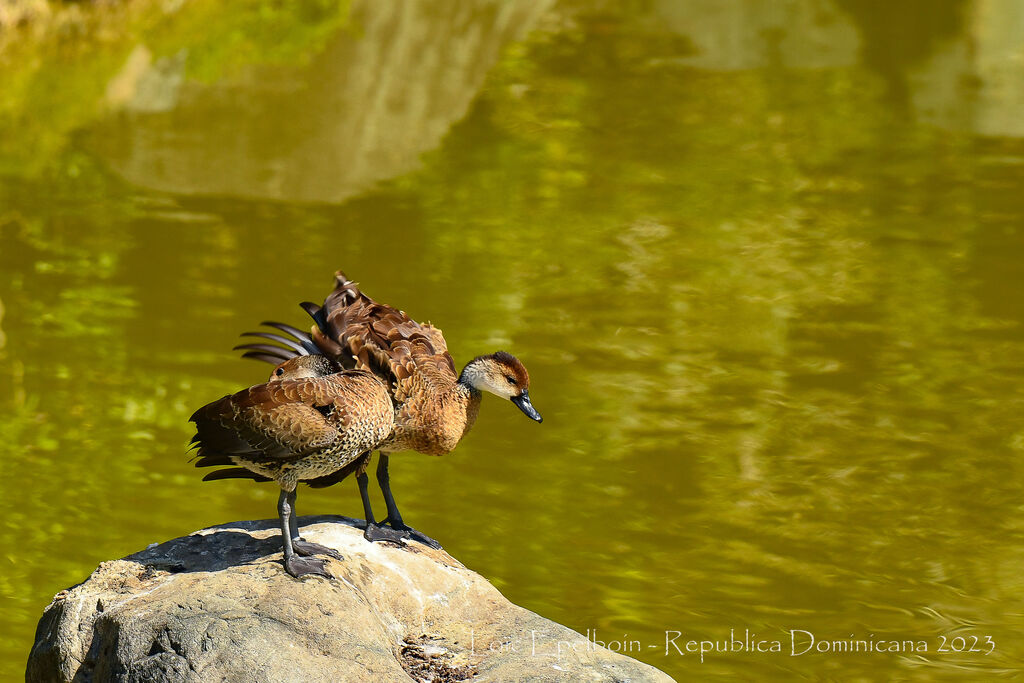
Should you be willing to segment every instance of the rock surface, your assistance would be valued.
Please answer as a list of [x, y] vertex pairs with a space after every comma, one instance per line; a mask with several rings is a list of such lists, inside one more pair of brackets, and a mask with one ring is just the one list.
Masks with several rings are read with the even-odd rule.
[[25, 674], [28, 682], [150, 681], [672, 681], [657, 669], [590, 643], [580, 634], [508, 602], [490, 583], [445, 553], [414, 543], [403, 547], [365, 542], [355, 520], [339, 517], [302, 518], [302, 537], [337, 549], [345, 559], [328, 561], [333, 578], [307, 577], [300, 581], [283, 573], [280, 538], [275, 521], [238, 522], [205, 529], [115, 561], [102, 563], [85, 582], [59, 593], [43, 614]]

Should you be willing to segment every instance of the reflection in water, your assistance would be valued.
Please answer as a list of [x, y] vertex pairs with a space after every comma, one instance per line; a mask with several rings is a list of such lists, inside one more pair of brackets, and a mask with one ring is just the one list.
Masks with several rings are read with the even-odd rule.
[[[127, 107], [110, 119], [96, 137], [96, 148], [126, 180], [144, 187], [183, 194], [224, 195], [293, 201], [340, 202], [384, 180], [417, 168], [420, 154], [437, 146], [453, 122], [462, 118], [504, 45], [523, 34], [551, 2], [477, 0], [424, 3], [364, 1], [352, 6], [349, 29], [339, 34], [309, 66], [253, 69], [236, 80], [211, 84], [187, 83], [177, 88], [182, 63], [158, 63], [139, 70], [147, 61], [134, 51], [112, 90]], [[168, 92], [178, 96], [173, 108], [167, 106]]]
[[987, 0], [968, 4], [965, 21], [968, 25], [927, 57], [910, 76], [913, 80], [912, 98], [915, 108], [925, 120], [943, 126], [990, 136], [1024, 137], [1024, 117], [1020, 116], [1024, 101], [1024, 92], [1019, 85], [1024, 79], [1024, 45], [1020, 39], [1024, 27], [1024, 5], [1012, 0]]
[[[665, 656], [656, 646], [640, 656], [681, 679], [897, 678], [910, 680], [1019, 674], [1024, 608], [1022, 490], [1024, 335], [1022, 197], [1024, 147], [1011, 128], [988, 128], [1023, 97], [1021, 81], [1000, 81], [991, 56], [1012, 54], [1016, 9], [985, 0], [941, 10], [933, 36], [884, 59], [883, 3], [779, 3], [653, 3], [640, 15], [559, 3], [544, 15], [404, 32], [385, 48], [339, 37], [306, 69], [280, 67], [202, 85], [182, 80], [177, 108], [160, 113], [127, 110], [89, 133], [87, 146], [140, 186], [175, 188], [167, 195], [115, 183], [79, 148], [68, 154], [81, 175], [1, 184], [0, 296], [7, 307], [0, 374], [18, 393], [0, 393], [0, 451], [5, 463], [2, 541], [7, 548], [59, 546], [63, 553], [15, 556], [1, 575], [4, 674], [16, 675], [39, 610], [54, 591], [83, 577], [97, 562], [211, 523], [264, 515], [274, 491], [243, 482], [202, 483], [184, 459], [190, 409], [263, 376], [263, 369], [231, 358], [237, 333], [268, 317], [306, 324], [294, 302], [323, 296], [341, 266], [371, 294], [441, 326], [458, 363], [504, 345], [528, 362], [542, 426], [487, 398], [472, 435], [445, 459], [408, 456], [394, 468], [394, 487], [418, 525], [519, 603], [597, 637], [663, 645], [666, 629], [717, 642], [746, 629], [772, 639], [801, 628], [824, 638], [926, 639], [927, 654], [774, 655]], [[364, 71], [342, 67], [365, 54], [434, 78], [424, 85], [423, 107], [393, 112], [371, 97], [338, 119], [346, 131], [376, 125], [365, 146], [348, 146], [348, 133], [319, 137], [326, 162], [309, 152], [308, 130], [328, 130], [342, 98], [303, 89], [304, 107], [259, 91], [294, 83], [287, 74], [318, 73], [347, 95], [372, 91]], [[393, 55], [432, 55], [431, 39], [480, 50], [462, 85], [441, 84], [443, 70]], [[948, 118], [923, 110], [921, 95], [954, 103], [966, 65], [976, 65], [977, 98]], [[308, 511], [361, 514], [353, 486], [303, 494]], [[942, 635], [992, 636], [992, 654], [936, 652]], [[389, 138], [401, 141], [394, 165], [370, 160]], [[893, 73], [903, 74], [912, 107], [894, 104]], [[279, 183], [252, 174], [274, 161]], [[236, 127], [223, 113], [257, 110]], [[536, 19], [534, 32], [498, 47]], [[342, 180], [321, 180], [329, 162]], [[304, 203], [315, 192], [335, 205]], [[406, 124], [432, 134], [415, 141]], [[178, 53], [154, 51], [147, 65]]]
[[945, 44], [963, 31], [963, 0], [946, 0], [942, 2], [932, 2], [928, 0], [908, 0], [898, 3], [880, 2], [876, 0], [837, 0], [839, 4], [860, 27], [860, 32], [866, 39], [862, 53], [864, 63], [885, 78], [890, 102], [901, 110], [908, 106], [908, 70], [932, 54], [945, 48]]
[[660, 0], [654, 3], [651, 20], [693, 42], [693, 54], [686, 57], [686, 63], [702, 69], [725, 70], [755, 69], [770, 66], [786, 68], [812, 69], [846, 67], [856, 63], [861, 33], [834, 3], [826, 1], [787, 1], [766, 3], [755, 0], [692, 0], [685, 2]]

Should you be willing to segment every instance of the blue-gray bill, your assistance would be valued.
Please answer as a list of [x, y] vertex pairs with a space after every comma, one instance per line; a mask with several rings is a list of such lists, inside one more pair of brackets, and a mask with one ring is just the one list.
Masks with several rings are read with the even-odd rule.
[[522, 412], [532, 419], [538, 422], [542, 422], [543, 418], [535, 408], [531, 404], [528, 391], [524, 391], [518, 396], [512, 397], [511, 400]]

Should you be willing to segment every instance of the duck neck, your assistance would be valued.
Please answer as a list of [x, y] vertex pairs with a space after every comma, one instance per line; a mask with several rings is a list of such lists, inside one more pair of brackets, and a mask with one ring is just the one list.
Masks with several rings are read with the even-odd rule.
[[451, 392], [460, 397], [470, 398], [475, 397], [479, 398], [482, 395], [480, 390], [476, 388], [472, 382], [467, 380], [465, 370], [452, 388]]
[[472, 426], [477, 415], [482, 396], [480, 387], [483, 382], [483, 374], [481, 366], [474, 359], [463, 368], [458, 381], [453, 389], [457, 394], [461, 403], [466, 406], [467, 420], [466, 431]]
[[479, 397], [481, 392], [479, 388], [483, 382], [483, 374], [481, 365], [475, 359], [464, 366], [454, 389], [468, 396], [475, 396]]
[[432, 404], [428, 411], [430, 416], [424, 416], [430, 424], [429, 443], [418, 444], [414, 449], [422, 452], [439, 455], [452, 451], [473, 425], [478, 415], [482, 394], [470, 384], [460, 381], [450, 387], [448, 391], [439, 396], [440, 400]]
[[465, 411], [466, 421], [463, 433], [468, 432], [472, 426], [478, 414], [482, 396], [482, 392], [471, 384], [467, 382], [463, 382], [460, 377], [460, 381], [456, 383], [452, 390], [454, 401]]

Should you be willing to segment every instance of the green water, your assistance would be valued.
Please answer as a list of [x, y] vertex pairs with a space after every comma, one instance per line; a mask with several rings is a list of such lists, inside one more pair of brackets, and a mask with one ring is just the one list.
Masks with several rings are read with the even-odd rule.
[[[322, 299], [340, 267], [372, 296], [442, 327], [457, 363], [503, 347], [526, 362], [542, 426], [490, 396], [473, 431], [449, 457], [398, 455], [391, 472], [404, 516], [517, 603], [603, 641], [640, 641], [631, 654], [681, 679], [969, 680], [1021, 674], [1024, 657], [1024, 422], [1024, 6], [1010, 2], [869, 2], [479, 2], [248, 5], [226, 17], [211, 3], [186, 3], [169, 15], [144, 4], [102, 39], [72, 31], [15, 48], [0, 78], [0, 261], [0, 541], [0, 679], [20, 677], [39, 614], [56, 591], [84, 579], [96, 564], [217, 522], [274, 516], [274, 487], [238, 481], [204, 483], [186, 459], [190, 412], [209, 400], [264, 379], [269, 366], [236, 359], [237, 335], [267, 318], [307, 325], [298, 301]], [[792, 628], [825, 640], [923, 640], [928, 651], [790, 654]], [[756, 640], [780, 640], [783, 652], [666, 653], [666, 630], [678, 641], [743, 639], [747, 629]], [[363, 515], [353, 482], [299, 494], [299, 512]]]

